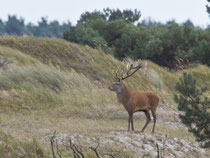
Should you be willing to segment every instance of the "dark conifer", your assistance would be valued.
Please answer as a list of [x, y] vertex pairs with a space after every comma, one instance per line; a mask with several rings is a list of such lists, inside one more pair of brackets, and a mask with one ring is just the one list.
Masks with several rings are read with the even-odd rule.
[[175, 87], [180, 93], [180, 95], [175, 95], [175, 100], [178, 104], [178, 110], [182, 112], [180, 114], [179, 116], [183, 124], [185, 124], [188, 128], [189, 132], [193, 133], [196, 138], [197, 141], [202, 143], [202, 146], [206, 148], [210, 147], [210, 99], [206, 97], [203, 96], [203, 93], [208, 89], [206, 88], [198, 88], [196, 84], [196, 80], [194, 79], [193, 79], [192, 75], [185, 73], [184, 72], [182, 78], [181, 76]]

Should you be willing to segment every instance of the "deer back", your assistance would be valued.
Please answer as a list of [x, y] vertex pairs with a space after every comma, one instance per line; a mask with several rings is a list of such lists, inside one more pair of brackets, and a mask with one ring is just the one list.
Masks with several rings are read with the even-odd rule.
[[155, 109], [157, 108], [157, 105], [159, 101], [159, 97], [154, 93], [152, 92], [138, 91], [134, 90], [130, 90], [130, 91], [132, 98], [128, 106], [131, 106], [133, 111], [133, 112], [138, 111], [144, 110]]

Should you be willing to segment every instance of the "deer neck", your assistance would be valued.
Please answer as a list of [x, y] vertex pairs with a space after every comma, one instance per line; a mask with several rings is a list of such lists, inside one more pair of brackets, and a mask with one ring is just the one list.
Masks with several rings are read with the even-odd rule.
[[124, 105], [126, 105], [129, 100], [130, 96], [129, 90], [127, 86], [123, 83], [124, 86], [123, 87], [120, 92], [117, 92], [117, 95], [118, 101]]

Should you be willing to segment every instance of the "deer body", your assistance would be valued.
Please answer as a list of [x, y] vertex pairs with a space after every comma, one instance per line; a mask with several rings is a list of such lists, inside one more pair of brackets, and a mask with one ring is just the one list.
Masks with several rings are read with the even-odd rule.
[[[116, 75], [117, 76], [119, 80], [115, 83], [109, 87], [109, 90], [116, 92], [118, 100], [124, 107], [128, 113], [129, 114], [128, 123], [128, 132], [130, 129], [130, 124], [131, 122], [132, 131], [134, 131], [133, 119], [133, 115], [136, 111], [137, 112], [141, 111], [145, 113], [147, 120], [143, 128], [142, 127], [142, 132], [143, 132], [151, 120], [150, 113], [149, 113], [151, 110], [154, 122], [152, 132], [153, 134], [154, 132], [156, 121], [156, 110], [159, 103], [159, 97], [155, 94], [152, 92], [138, 91], [129, 89], [122, 80], [135, 73], [137, 71], [135, 68], [135, 72], [129, 75], [127, 72], [127, 76], [123, 78], [122, 75], [120, 78]], [[138, 67], [137, 67], [138, 69], [140, 68]]]

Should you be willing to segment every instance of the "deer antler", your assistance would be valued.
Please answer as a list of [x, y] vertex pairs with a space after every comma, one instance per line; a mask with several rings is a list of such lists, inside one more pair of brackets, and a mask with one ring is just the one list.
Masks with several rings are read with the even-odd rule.
[[120, 80], [120, 79], [119, 75], [118, 77], [119, 69], [118, 67], [116, 71], [115, 74], [113, 69], [112, 73], [113, 77], [115, 80]]
[[[140, 69], [145, 67], [146, 65], [147, 64], [143, 64], [141, 61], [141, 60], [136, 61], [138, 62], [138, 65], [134, 67], [134, 66], [133, 64], [129, 65], [127, 65], [127, 72], [124, 68], [122, 71], [120, 75], [121, 76], [118, 76], [119, 70], [119, 68], [117, 68], [117, 72], [116, 70], [115, 74], [113, 73], [114, 78], [119, 81], [122, 80], [123, 80], [131, 76], [137, 71]], [[135, 71], [132, 71], [133, 70]]]

